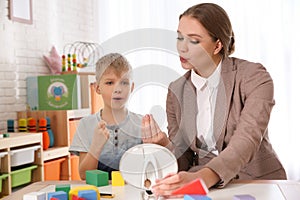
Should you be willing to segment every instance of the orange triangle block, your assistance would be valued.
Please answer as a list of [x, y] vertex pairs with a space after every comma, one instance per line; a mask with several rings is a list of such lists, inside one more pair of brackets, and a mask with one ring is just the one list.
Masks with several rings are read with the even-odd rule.
[[201, 179], [198, 179], [191, 182], [186, 185], [182, 186], [182, 187], [177, 189], [172, 192], [172, 195], [182, 195], [187, 194], [192, 195], [196, 194], [201, 195], [206, 195], [208, 193], [208, 189], [206, 185]]

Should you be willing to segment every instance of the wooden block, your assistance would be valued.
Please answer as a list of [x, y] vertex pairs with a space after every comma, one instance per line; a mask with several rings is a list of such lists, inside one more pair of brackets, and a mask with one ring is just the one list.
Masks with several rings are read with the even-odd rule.
[[172, 192], [172, 195], [183, 195], [187, 194], [192, 195], [206, 195], [208, 193], [208, 189], [204, 182], [200, 179], [197, 179], [193, 181]]
[[66, 192], [62, 191], [58, 191], [56, 192], [52, 192], [48, 193], [48, 199], [55, 198], [59, 199], [60, 200], [68, 200], [68, 194]]
[[100, 200], [100, 195], [99, 191], [97, 187], [93, 185], [89, 185], [85, 186], [80, 186], [72, 188], [69, 193], [69, 200], [73, 200], [73, 198], [80, 200], [79, 199], [77, 199], [81, 197], [78, 197], [78, 193], [79, 191], [88, 190], [94, 190], [96, 192], [97, 196], [97, 200]]
[[113, 171], [111, 172], [112, 182], [112, 186], [124, 186], [125, 184], [124, 178], [123, 180], [121, 173], [119, 172], [121, 171]]
[[78, 197], [90, 200], [97, 200], [97, 195], [96, 191], [92, 190], [81, 190], [83, 191], [78, 191]]
[[99, 187], [100, 186], [104, 186], [109, 185], [109, 183], [108, 178], [109, 180], [108, 172], [106, 172], [99, 170], [87, 170], [86, 173], [86, 183], [92, 185]]
[[242, 194], [244, 195], [234, 195], [233, 200], [254, 200], [256, 199], [252, 196], [247, 194]]
[[70, 184], [67, 184], [63, 185], [57, 185], [56, 184], [55, 189], [56, 193], [58, 191], [63, 191], [67, 193], [68, 194], [69, 194], [70, 188]]
[[75, 195], [74, 196], [73, 194], [72, 199], [69, 200], [87, 200], [85, 198], [79, 197]]
[[184, 195], [184, 200], [211, 200], [211, 198], [205, 195]]
[[23, 200], [46, 200], [46, 193], [44, 192], [32, 192], [27, 194], [26, 193], [23, 197]]

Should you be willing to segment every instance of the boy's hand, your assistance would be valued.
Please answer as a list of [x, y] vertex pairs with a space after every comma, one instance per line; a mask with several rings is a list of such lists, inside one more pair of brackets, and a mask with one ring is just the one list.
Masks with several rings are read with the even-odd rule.
[[109, 132], [107, 128], [106, 127], [106, 122], [102, 120], [97, 124], [97, 125], [94, 131], [93, 139], [90, 148], [90, 153], [98, 159], [102, 150], [103, 147], [109, 138]]
[[142, 120], [142, 137], [143, 143], [151, 143], [158, 144], [163, 146], [167, 146], [169, 142], [169, 141], [166, 134], [160, 130], [159, 126], [158, 125], [154, 119], [152, 115], [145, 115]]

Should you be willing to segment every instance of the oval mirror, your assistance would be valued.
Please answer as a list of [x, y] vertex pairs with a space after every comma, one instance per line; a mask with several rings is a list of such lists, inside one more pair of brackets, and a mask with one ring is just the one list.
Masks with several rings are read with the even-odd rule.
[[120, 161], [120, 166], [119, 168], [124, 180], [129, 184], [139, 188], [147, 190], [151, 190], [152, 185], [154, 185], [156, 179], [160, 179], [171, 173], [177, 173], [178, 169], [177, 161], [174, 155], [166, 148], [159, 145], [153, 144], [141, 144], [133, 147], [127, 150], [123, 155]]

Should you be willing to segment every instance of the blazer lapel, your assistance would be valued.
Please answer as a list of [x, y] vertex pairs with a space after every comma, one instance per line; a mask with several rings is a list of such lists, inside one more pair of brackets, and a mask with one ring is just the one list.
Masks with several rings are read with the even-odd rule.
[[236, 68], [235, 70], [234, 64], [230, 58], [226, 58], [222, 63], [221, 78], [219, 85], [216, 104], [215, 110], [214, 123], [214, 136], [217, 141], [216, 145], [219, 152], [221, 152], [223, 147], [224, 140], [227, 120], [228, 119], [228, 115], [231, 102], [232, 95], [235, 82]]
[[188, 146], [195, 146], [196, 132], [197, 134], [196, 123], [196, 116], [198, 111], [197, 104], [197, 98], [195, 88], [193, 85], [189, 76], [187, 79], [183, 89], [183, 94], [182, 113], [182, 118], [181, 123], [182, 121], [182, 127], [184, 131], [188, 137], [184, 137], [185, 141]]

